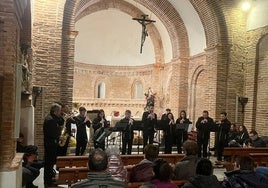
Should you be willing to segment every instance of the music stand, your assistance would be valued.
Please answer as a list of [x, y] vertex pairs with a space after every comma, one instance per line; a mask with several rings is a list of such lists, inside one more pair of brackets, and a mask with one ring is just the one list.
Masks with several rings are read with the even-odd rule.
[[167, 126], [169, 122], [164, 120], [157, 120], [157, 122], [156, 129], [159, 130], [166, 130]]
[[184, 131], [188, 132], [189, 124], [188, 123], [184, 123], [182, 124], [176, 124], [176, 129], [180, 130], [184, 130]]
[[127, 127], [129, 123], [130, 122], [123, 121], [120, 121], [116, 122], [115, 126], [114, 126], [112, 131], [115, 132], [120, 132], [120, 142], [119, 149], [122, 153], [122, 132], [125, 132]]
[[134, 121], [132, 127], [133, 125], [133, 130], [137, 130], [138, 132], [138, 144], [136, 145], [138, 145], [137, 149], [138, 147], [138, 155], [139, 153], [140, 139], [140, 131], [143, 130], [143, 122], [139, 120], [140, 121]]
[[98, 144], [102, 143], [105, 139], [107, 137], [113, 132], [109, 130], [111, 129], [107, 128], [106, 129], [105, 128], [103, 132], [96, 140], [96, 141]]
[[121, 132], [126, 131], [126, 129], [129, 123], [127, 122], [122, 122], [118, 121], [113, 128], [113, 132]]

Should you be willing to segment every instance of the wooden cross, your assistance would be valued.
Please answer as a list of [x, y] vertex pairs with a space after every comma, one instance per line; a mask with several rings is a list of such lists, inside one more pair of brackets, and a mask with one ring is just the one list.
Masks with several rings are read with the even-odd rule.
[[151, 23], [156, 21], [148, 19], [147, 20], [148, 15], [142, 15], [142, 18], [132, 18], [132, 19], [137, 21], [142, 25], [142, 29], [141, 42], [140, 53], [142, 53], [143, 43], [144, 45], [145, 40], [148, 35], [147, 28], [146, 30], [146, 25], [150, 24]]

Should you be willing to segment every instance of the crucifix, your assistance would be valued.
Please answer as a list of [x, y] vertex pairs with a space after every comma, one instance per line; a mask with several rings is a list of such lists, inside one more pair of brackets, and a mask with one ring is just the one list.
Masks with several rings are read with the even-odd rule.
[[143, 43], [144, 45], [145, 40], [148, 35], [147, 28], [146, 30], [146, 25], [150, 24], [151, 23], [156, 21], [148, 19], [147, 20], [148, 15], [142, 15], [142, 18], [132, 18], [132, 19], [137, 21], [142, 25], [142, 29], [141, 42], [140, 53], [142, 53]]

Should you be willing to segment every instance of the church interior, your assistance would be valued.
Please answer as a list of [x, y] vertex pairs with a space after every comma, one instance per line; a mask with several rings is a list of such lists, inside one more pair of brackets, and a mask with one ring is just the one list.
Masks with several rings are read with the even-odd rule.
[[[248, 130], [254, 129], [262, 136], [268, 136], [268, 73], [268, 32], [268, 0], [98, 0], [0, 0], [0, 121], [1, 125], [0, 166], [0, 187], [19, 187], [21, 181], [19, 168], [22, 156], [16, 152], [16, 141], [21, 131], [25, 137], [25, 144], [38, 146], [39, 159], [44, 155], [43, 136], [43, 123], [52, 103], [60, 102], [73, 107], [83, 106], [88, 110], [104, 109], [107, 116], [121, 117], [128, 108], [134, 116], [141, 117], [146, 103], [146, 96], [153, 96], [156, 115], [160, 118], [166, 108], [170, 108], [177, 119], [180, 110], [185, 110], [189, 119], [195, 123], [204, 110], [208, 110], [210, 116], [216, 121], [222, 111], [226, 111], [231, 122], [246, 126]], [[12, 177], [13, 181], [5, 177]]]

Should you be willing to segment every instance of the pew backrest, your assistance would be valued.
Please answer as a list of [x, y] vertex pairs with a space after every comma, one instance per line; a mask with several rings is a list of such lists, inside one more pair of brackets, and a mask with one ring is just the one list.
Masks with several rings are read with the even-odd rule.
[[60, 156], [58, 157], [57, 158], [56, 165], [56, 169], [58, 169], [68, 167], [86, 167], [88, 162], [88, 156]]
[[250, 153], [249, 156], [253, 159], [254, 163], [258, 166], [268, 166], [268, 153]]
[[[67, 167], [71, 168], [72, 167], [86, 167], [88, 162], [88, 156], [60, 156], [58, 157], [57, 158], [56, 165], [56, 169], [64, 168]], [[123, 161], [124, 166], [130, 165], [134, 165], [139, 163], [140, 161], [144, 159], [144, 155], [141, 155], [136, 154], [132, 155], [121, 155], [122, 163]], [[170, 163], [174, 164], [180, 161], [184, 156], [184, 154], [159, 154], [158, 158], [162, 158], [169, 162]]]
[[71, 185], [77, 182], [77, 181], [87, 179], [88, 169], [87, 167], [74, 167], [72, 168], [60, 168], [57, 180], [57, 184], [68, 184], [68, 187], [71, 187]]
[[238, 156], [249, 156], [250, 153], [268, 153], [268, 147], [264, 147], [248, 148], [232, 147], [225, 147], [224, 150], [223, 155], [226, 156], [231, 156], [231, 161], [232, 163], [235, 162], [235, 158]]

